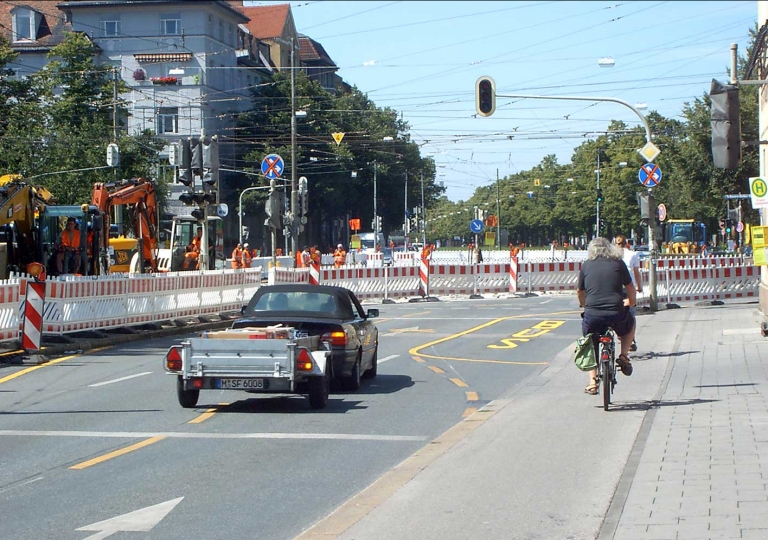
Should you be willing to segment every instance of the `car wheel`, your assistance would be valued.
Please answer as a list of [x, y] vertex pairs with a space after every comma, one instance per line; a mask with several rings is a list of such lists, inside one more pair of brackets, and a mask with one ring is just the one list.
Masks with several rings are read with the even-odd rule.
[[328, 372], [322, 376], [310, 378], [308, 382], [308, 397], [311, 408], [318, 410], [326, 408], [329, 397], [329, 379]]
[[179, 403], [183, 408], [192, 408], [196, 407], [199, 397], [200, 390], [185, 390], [183, 381], [181, 377], [177, 377], [177, 395]]
[[359, 352], [352, 370], [351, 374], [345, 381], [346, 389], [352, 391], [356, 391], [360, 389], [361, 383], [361, 355]]
[[374, 379], [377, 375], [377, 364], [378, 348], [378, 344], [374, 351], [373, 355], [371, 359], [371, 367], [363, 373], [363, 377], [367, 379]]

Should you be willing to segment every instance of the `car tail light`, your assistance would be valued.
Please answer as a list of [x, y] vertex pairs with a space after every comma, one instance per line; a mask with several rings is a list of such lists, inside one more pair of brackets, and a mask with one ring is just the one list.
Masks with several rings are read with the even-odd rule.
[[181, 371], [182, 365], [181, 346], [172, 346], [166, 356], [166, 369], [169, 371]]
[[346, 346], [347, 342], [346, 336], [345, 332], [341, 331], [335, 331], [333, 332], [327, 333], [322, 336], [322, 340], [327, 342], [334, 346]]
[[201, 378], [192, 378], [194, 379], [190, 379], [189, 384], [193, 389], [201, 389], [203, 386], [203, 379]]
[[301, 348], [296, 360], [297, 371], [312, 371], [314, 365], [310, 354], [307, 349]]

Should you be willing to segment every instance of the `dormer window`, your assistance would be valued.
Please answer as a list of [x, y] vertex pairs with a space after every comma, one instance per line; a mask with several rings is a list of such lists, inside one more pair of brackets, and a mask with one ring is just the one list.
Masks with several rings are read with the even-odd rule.
[[12, 11], [13, 17], [12, 21], [14, 41], [35, 40], [36, 38], [36, 29], [37, 25], [36, 14], [33, 10], [25, 8], [18, 8]]

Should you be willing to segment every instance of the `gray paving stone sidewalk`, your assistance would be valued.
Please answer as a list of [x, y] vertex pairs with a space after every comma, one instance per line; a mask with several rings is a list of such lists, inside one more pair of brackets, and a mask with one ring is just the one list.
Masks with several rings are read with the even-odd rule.
[[617, 540], [749, 539], [768, 539], [768, 387], [768, 339], [760, 335], [760, 324], [764, 319], [756, 304], [733, 304], [719, 307], [689, 307], [684, 310], [686, 321], [675, 345], [672, 365], [662, 386], [659, 406], [651, 411], [654, 416], [613, 538]]

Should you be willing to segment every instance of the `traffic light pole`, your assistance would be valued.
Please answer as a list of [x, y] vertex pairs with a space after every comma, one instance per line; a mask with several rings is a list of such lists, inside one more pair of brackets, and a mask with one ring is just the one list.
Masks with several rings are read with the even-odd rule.
[[296, 149], [297, 145], [296, 138], [296, 121], [295, 98], [295, 51], [294, 40], [291, 38], [291, 143], [291, 182], [290, 209], [292, 220], [290, 224], [292, 256], [294, 267], [296, 263], [296, 255], [298, 252], [298, 222], [297, 213], [298, 203]]
[[[596, 205], [596, 220], [595, 239], [600, 235], [600, 200], [597, 196]], [[597, 194], [601, 193], [600, 192], [600, 150], [598, 147], [597, 154], [597, 167], [596, 172], [596, 184]]]

